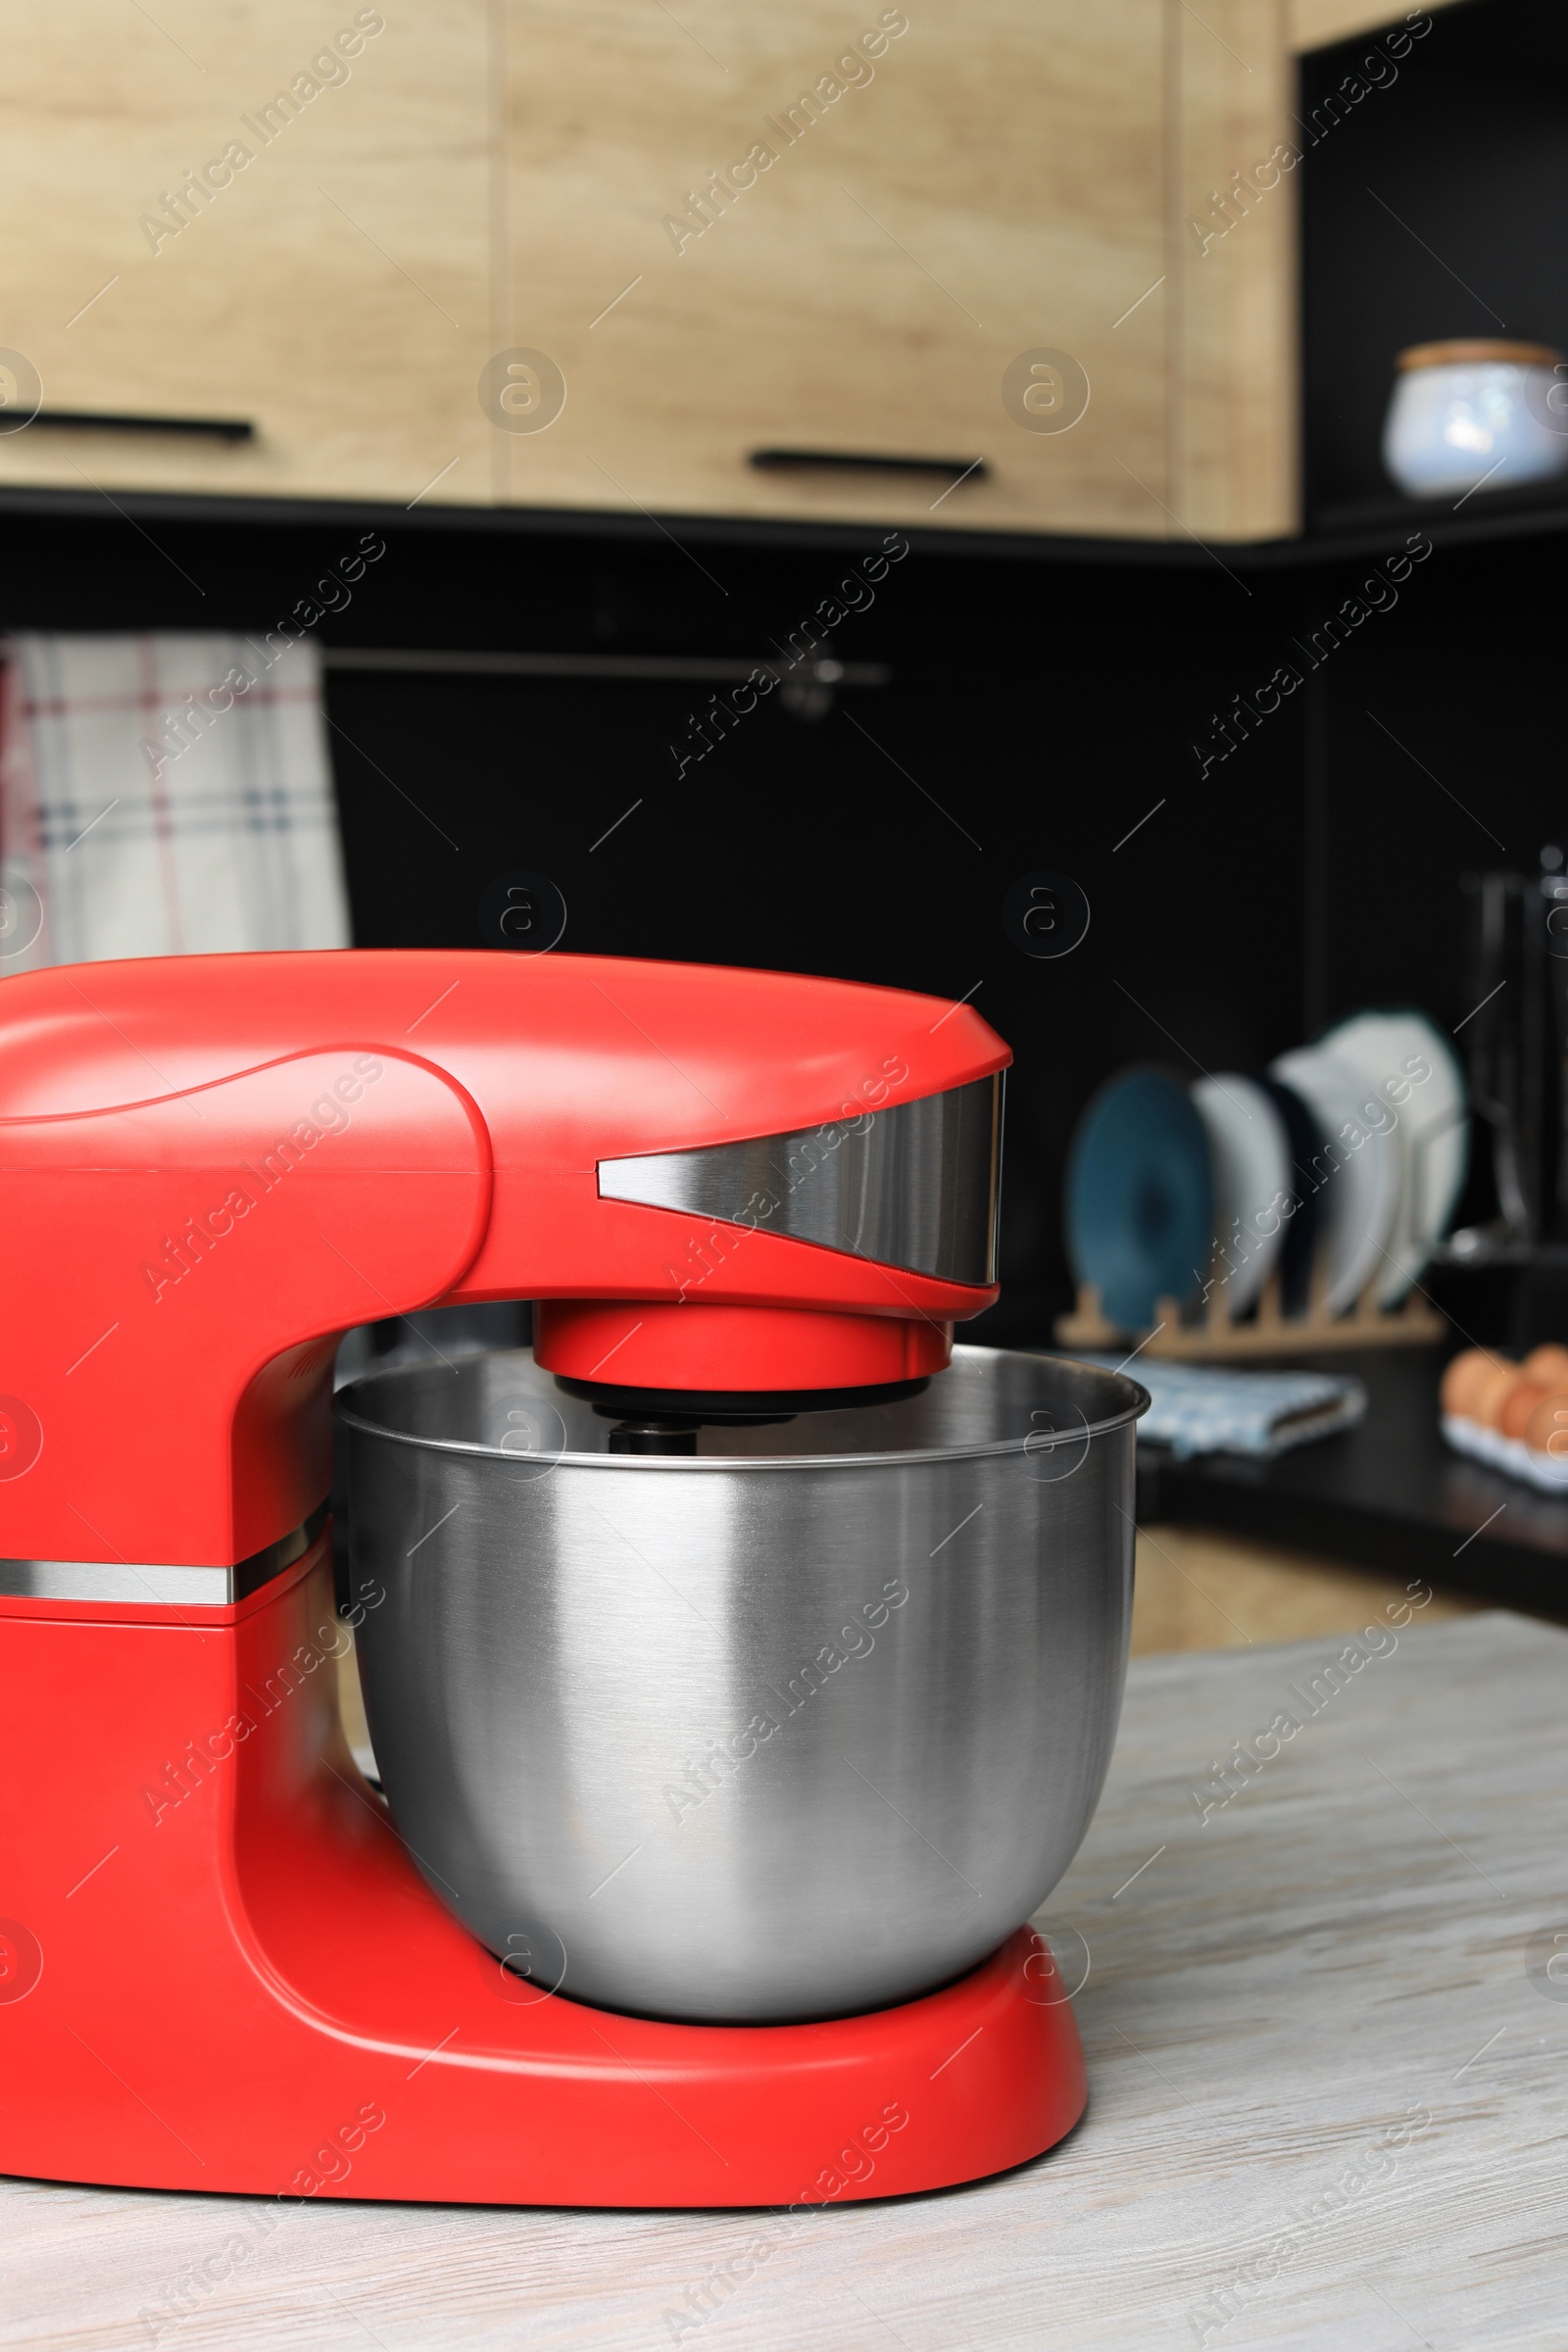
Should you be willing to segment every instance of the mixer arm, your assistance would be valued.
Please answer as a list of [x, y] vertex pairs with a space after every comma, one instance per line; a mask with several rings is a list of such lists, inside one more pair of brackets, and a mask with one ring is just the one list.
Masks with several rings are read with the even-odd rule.
[[992, 1304], [1000, 1072], [1010, 1056], [971, 1006], [821, 979], [581, 956], [361, 951], [171, 958], [47, 969], [0, 981], [0, 1197], [13, 1246], [0, 1348], [0, 1558], [231, 1566], [296, 1530], [327, 1490], [326, 1382], [338, 1331], [438, 1299], [534, 1298], [536, 1360], [561, 1377], [659, 1396], [858, 1392], [928, 1376], [947, 1363], [954, 1322]]

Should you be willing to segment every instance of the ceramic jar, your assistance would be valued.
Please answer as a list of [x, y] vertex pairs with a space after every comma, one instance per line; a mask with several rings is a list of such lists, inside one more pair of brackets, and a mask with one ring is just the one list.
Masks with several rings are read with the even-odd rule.
[[1554, 477], [1568, 463], [1568, 364], [1548, 346], [1499, 340], [1458, 340], [1418, 345], [1401, 352], [1383, 442], [1384, 463], [1396, 482], [1412, 498], [1438, 498], [1480, 488], [1497, 489]]

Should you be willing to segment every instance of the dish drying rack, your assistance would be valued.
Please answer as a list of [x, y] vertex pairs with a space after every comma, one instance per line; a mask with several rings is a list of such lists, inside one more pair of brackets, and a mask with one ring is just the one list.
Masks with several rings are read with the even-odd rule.
[[1071, 1348], [1098, 1350], [1136, 1341], [1139, 1353], [1172, 1360], [1220, 1361], [1396, 1345], [1429, 1345], [1447, 1336], [1446, 1320], [1414, 1286], [1396, 1308], [1380, 1308], [1375, 1297], [1382, 1270], [1371, 1278], [1348, 1312], [1334, 1315], [1327, 1306], [1327, 1274], [1321, 1258], [1314, 1264], [1305, 1313], [1286, 1315], [1282, 1309], [1279, 1270], [1271, 1271], [1259, 1294], [1255, 1315], [1237, 1321], [1229, 1310], [1219, 1259], [1215, 1258], [1200, 1320], [1187, 1321], [1179, 1301], [1165, 1297], [1155, 1301], [1153, 1326], [1147, 1332], [1128, 1331], [1111, 1323], [1103, 1313], [1098, 1285], [1080, 1284], [1074, 1310], [1057, 1318], [1056, 1339]]

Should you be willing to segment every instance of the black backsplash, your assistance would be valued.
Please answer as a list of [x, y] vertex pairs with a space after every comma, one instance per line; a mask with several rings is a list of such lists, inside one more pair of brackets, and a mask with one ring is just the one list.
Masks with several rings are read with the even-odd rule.
[[[1568, 820], [1559, 782], [1559, 540], [1437, 550], [1286, 699], [1202, 774], [1192, 745], [1220, 749], [1214, 721], [1285, 664], [1308, 672], [1303, 644], [1372, 567], [1133, 550], [1113, 560], [916, 550], [890, 568], [871, 607], [836, 630], [839, 657], [889, 664], [889, 686], [846, 692], [818, 723], [792, 719], [773, 697], [681, 776], [669, 751], [708, 690], [336, 672], [327, 693], [357, 939], [367, 945], [482, 945], [477, 903], [498, 873], [542, 871], [565, 894], [567, 950], [795, 968], [972, 998], [1018, 1056], [1009, 1094], [1002, 1301], [986, 1336], [1041, 1342], [1070, 1292], [1059, 1233], [1060, 1167], [1074, 1122], [1099, 1080], [1128, 1061], [1247, 1070], [1363, 1002], [1422, 1004], [1448, 1025], [1463, 1017], [1459, 874], [1486, 862], [1524, 862]], [[679, 547], [655, 530], [472, 529], [383, 525], [387, 549], [320, 637], [331, 645], [760, 653], [809, 613], [883, 534], [869, 528], [841, 551], [672, 525]], [[7, 514], [0, 526], [10, 621], [31, 627], [267, 627], [360, 535], [365, 520], [241, 520], [162, 514]], [[1004, 934], [1000, 908], [1011, 882], [1038, 867], [1074, 876], [1092, 902], [1087, 939], [1060, 961], [1031, 959]]]

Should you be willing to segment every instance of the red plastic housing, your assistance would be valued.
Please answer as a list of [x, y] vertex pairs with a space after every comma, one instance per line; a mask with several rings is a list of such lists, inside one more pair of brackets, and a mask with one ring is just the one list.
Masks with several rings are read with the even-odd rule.
[[328, 1382], [336, 1339], [346, 1327], [440, 1301], [520, 1298], [578, 1302], [543, 1312], [541, 1361], [577, 1371], [624, 1342], [602, 1376], [624, 1385], [692, 1389], [865, 1386], [945, 1363], [952, 1326], [997, 1297], [752, 1228], [725, 1228], [733, 1247], [703, 1255], [712, 1221], [598, 1195], [598, 1160], [793, 1131], [959, 1086], [1005, 1066], [1008, 1051], [972, 1009], [897, 992], [779, 974], [550, 955], [345, 953], [160, 959], [47, 970], [0, 982], [0, 1211], [13, 1238], [0, 1366], [0, 1556], [218, 1564], [243, 1559], [297, 1526], [323, 1497], [329, 1478]]
[[700, 1318], [679, 1305], [635, 1300], [594, 1301], [545, 1299], [535, 1307], [534, 1353], [539, 1363], [560, 1374], [627, 1387], [666, 1387], [686, 1390], [789, 1391], [869, 1386], [935, 1374], [951, 1361], [953, 1322], [913, 1321], [903, 1316], [814, 1312], [774, 1306], [705, 1304]]

